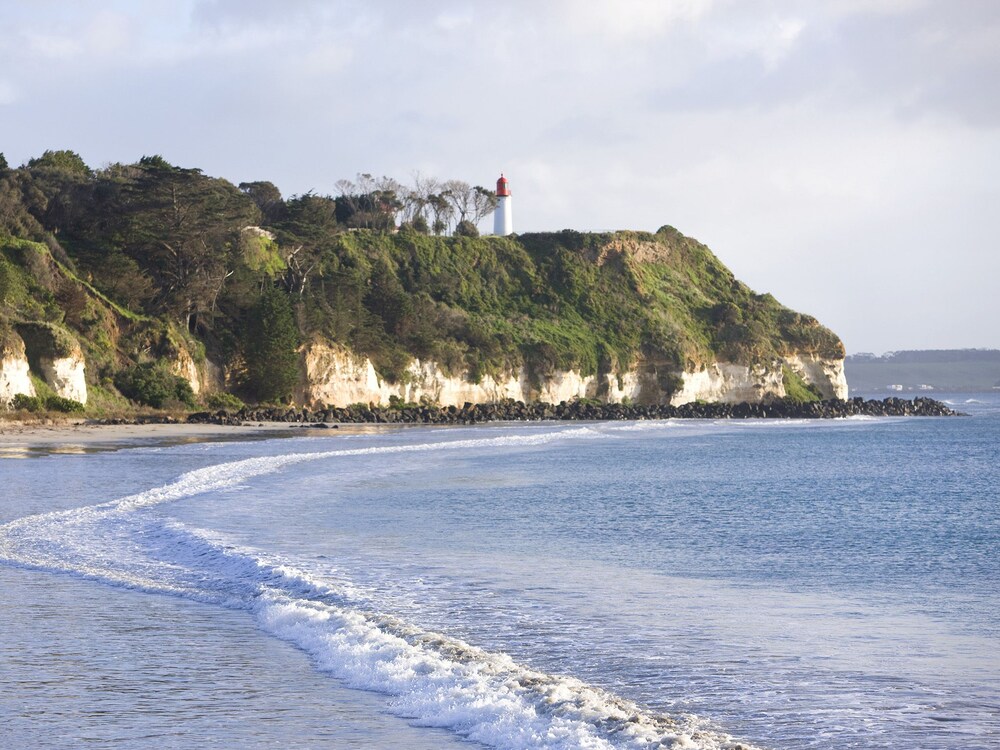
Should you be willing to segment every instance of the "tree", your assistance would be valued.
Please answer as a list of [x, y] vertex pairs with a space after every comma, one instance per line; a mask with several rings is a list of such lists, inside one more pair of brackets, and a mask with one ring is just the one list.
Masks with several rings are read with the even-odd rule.
[[401, 329], [413, 312], [409, 296], [399, 280], [393, 267], [384, 258], [380, 258], [373, 264], [369, 283], [369, 287], [364, 298], [364, 305], [371, 313], [379, 318], [385, 331], [391, 334], [399, 334]]
[[472, 202], [473, 206], [472, 211], [473, 215], [471, 221], [478, 226], [479, 221], [487, 215], [495, 210], [498, 202], [498, 198], [495, 192], [487, 189], [481, 186], [474, 186], [474, 194]]
[[74, 173], [82, 177], [90, 176], [92, 172], [80, 156], [71, 150], [61, 150], [57, 151], [47, 150], [42, 156], [29, 160], [28, 169], [54, 169], [65, 172]]
[[466, 219], [459, 222], [456, 226], [454, 233], [455, 236], [476, 238], [480, 236], [477, 226], [471, 221]]
[[127, 251], [153, 279], [158, 290], [158, 305], [165, 312], [178, 318], [191, 331], [207, 327], [223, 284], [232, 273], [241, 228], [259, 223], [260, 213], [253, 201], [226, 180], [205, 177], [199, 169], [186, 169], [172, 166], [159, 155], [140, 159], [138, 177], [125, 183], [122, 189], [123, 210], [127, 218], [123, 239]]
[[337, 219], [338, 205], [337, 200], [329, 196], [319, 196], [310, 192], [299, 196], [294, 196], [288, 200], [284, 218], [277, 224], [283, 244], [304, 243], [311, 245], [319, 245], [326, 239], [344, 230]]
[[140, 268], [136, 261], [116, 249], [107, 253], [101, 260], [100, 273], [94, 279], [95, 286], [110, 297], [132, 311], [140, 312], [155, 293], [152, 281]]
[[440, 183], [437, 179], [424, 177], [418, 172], [413, 175], [413, 186], [403, 189], [400, 195], [403, 203], [403, 220], [415, 227], [421, 226], [420, 221], [428, 227], [424, 234], [430, 231], [427, 213], [430, 203], [431, 196], [440, 191]]
[[158, 408], [169, 407], [174, 401], [189, 407], [194, 406], [194, 397], [189, 381], [170, 372], [163, 363], [148, 362], [133, 366], [118, 372], [114, 380], [115, 386], [126, 397], [136, 402]]
[[46, 229], [56, 235], [77, 223], [90, 203], [94, 187], [93, 173], [78, 154], [72, 151], [54, 151], [48, 150], [40, 157], [30, 160], [25, 171], [33, 189], [25, 194], [25, 205]]
[[440, 234], [444, 233], [448, 230], [454, 212], [453, 207], [446, 193], [440, 193], [429, 196], [429, 200], [428, 205], [434, 217], [431, 228], [435, 234]]
[[426, 218], [422, 215], [416, 215], [413, 219], [410, 225], [414, 231], [425, 235], [430, 233], [430, 227]]
[[239, 183], [238, 188], [252, 199], [261, 211], [265, 224], [270, 225], [280, 220], [285, 215], [285, 204], [280, 191], [274, 184], [268, 181], [255, 181]]
[[45, 230], [36, 218], [29, 210], [25, 194], [38, 193], [38, 189], [34, 186], [30, 176], [25, 170], [17, 169], [0, 176], [0, 233], [5, 232], [17, 237], [22, 237], [42, 241], [45, 236]]
[[496, 207], [497, 197], [494, 192], [480, 186], [472, 186], [465, 182], [458, 180], [452, 180], [444, 183], [445, 190], [444, 194], [451, 205], [459, 223], [468, 221], [475, 225]]
[[451, 205], [453, 210], [453, 214], [457, 216], [458, 223], [467, 220], [472, 209], [474, 190], [468, 183], [458, 180], [449, 180], [443, 184], [444, 189], [443, 194]]
[[299, 379], [297, 347], [299, 336], [291, 305], [287, 294], [277, 289], [271, 288], [264, 292], [249, 312], [244, 338], [243, 351], [246, 367], [244, 387], [250, 397], [259, 402], [286, 401], [291, 398]]
[[391, 231], [396, 228], [398, 215], [406, 208], [401, 196], [405, 193], [405, 188], [395, 180], [388, 177], [375, 178], [370, 174], [364, 173], [357, 176], [357, 183], [344, 179], [337, 181], [336, 186], [340, 192], [336, 200], [338, 221], [350, 227]]

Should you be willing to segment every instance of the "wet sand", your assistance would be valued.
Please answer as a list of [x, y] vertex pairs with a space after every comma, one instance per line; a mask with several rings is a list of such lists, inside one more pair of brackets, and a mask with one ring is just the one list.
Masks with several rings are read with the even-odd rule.
[[78, 453], [118, 449], [143, 445], [235, 440], [247, 440], [308, 435], [324, 436], [341, 434], [350, 430], [313, 428], [296, 424], [274, 423], [249, 424], [237, 426], [190, 424], [141, 424], [109, 425], [93, 423], [82, 420], [71, 420], [62, 422], [26, 423], [0, 420], [0, 458], [15, 458], [48, 453]]

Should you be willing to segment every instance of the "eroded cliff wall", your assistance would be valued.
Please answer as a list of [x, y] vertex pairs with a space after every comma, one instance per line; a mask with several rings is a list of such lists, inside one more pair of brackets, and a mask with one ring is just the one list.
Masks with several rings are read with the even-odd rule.
[[33, 373], [47, 384], [56, 395], [86, 404], [88, 396], [86, 378], [86, 363], [84, 353], [78, 342], [64, 331], [45, 324], [21, 324], [17, 333], [11, 331], [6, 334], [0, 348], [0, 402], [9, 405], [16, 394], [32, 396], [37, 394], [30, 377]]
[[555, 403], [580, 398], [592, 398], [607, 402], [668, 403], [675, 405], [696, 401], [759, 402], [785, 397], [782, 365], [794, 370], [807, 384], [816, 386], [824, 398], [847, 398], [847, 389], [842, 360], [821, 358], [811, 355], [794, 355], [776, 361], [767, 366], [749, 366], [717, 361], [697, 370], [677, 372], [673, 390], [666, 391], [654, 365], [641, 360], [624, 373], [582, 376], [578, 371], [556, 372], [541, 380], [532, 378], [525, 369], [497, 378], [487, 375], [475, 383], [465, 374], [447, 374], [434, 362], [413, 360], [398, 383], [391, 383], [379, 377], [370, 359], [355, 355], [343, 347], [322, 343], [312, 343], [302, 348], [303, 378], [297, 397], [303, 403], [315, 406], [345, 406], [356, 403], [387, 404], [392, 396], [409, 403], [424, 399], [443, 406], [494, 402], [506, 399]]
[[23, 341], [20, 337], [11, 332], [6, 335], [0, 343], [0, 405], [5, 406], [9, 405], [17, 394], [35, 396], [35, 390], [30, 378], [30, 369]]

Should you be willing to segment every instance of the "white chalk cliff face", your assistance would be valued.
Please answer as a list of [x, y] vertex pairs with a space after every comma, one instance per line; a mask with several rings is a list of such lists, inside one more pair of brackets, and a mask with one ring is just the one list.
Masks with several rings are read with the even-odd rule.
[[847, 399], [848, 395], [848, 385], [844, 369], [844, 359], [826, 359], [811, 355], [798, 355], [784, 358], [785, 364], [808, 383], [816, 386], [824, 399], [834, 398]]
[[15, 334], [10, 334], [4, 347], [0, 347], [0, 403], [9, 404], [16, 394], [35, 396], [36, 392], [30, 378], [30, 360], [35, 362], [39, 371], [35, 371], [58, 396], [86, 404], [88, 396], [86, 380], [86, 366], [84, 354], [78, 342], [73, 341], [61, 351], [55, 351], [56, 347], [49, 344], [41, 344], [41, 351], [35, 351], [29, 361], [24, 338]]
[[58, 396], [74, 400], [86, 405], [88, 395], [85, 374], [86, 365], [82, 350], [76, 344], [72, 350], [67, 356], [40, 356], [39, 361], [43, 378]]
[[171, 364], [171, 372], [187, 381], [191, 388], [194, 395], [196, 396], [200, 394], [202, 390], [202, 373], [190, 353], [185, 350], [181, 350]]
[[207, 358], [198, 363], [187, 349], [180, 349], [171, 363], [171, 372], [187, 381], [191, 387], [194, 396], [220, 391], [224, 389], [224, 373], [222, 368], [216, 363]]
[[35, 396], [35, 390], [29, 375], [29, 364], [26, 356], [23, 341], [18, 337], [12, 335], [6, 345], [0, 345], [0, 405], [9, 405], [17, 394], [23, 394], [29, 396]]
[[825, 398], [847, 398], [847, 388], [842, 359], [825, 359], [801, 355], [774, 362], [771, 366], [751, 368], [733, 363], [717, 362], [696, 371], [680, 373], [681, 387], [668, 397], [644, 362], [639, 362], [626, 373], [582, 376], [578, 371], [556, 372], [540, 383], [534, 383], [525, 370], [496, 379], [488, 375], [476, 384], [463, 375], [446, 375], [435, 362], [413, 360], [399, 383], [389, 383], [379, 377], [371, 361], [337, 345], [314, 343], [302, 348], [305, 378], [297, 399], [312, 406], [345, 406], [356, 403], [387, 404], [393, 395], [407, 402], [417, 402], [423, 397], [442, 406], [494, 402], [503, 399], [557, 403], [578, 398], [596, 398], [608, 402], [620, 402], [626, 398], [637, 403], [669, 403], [676, 405], [698, 400], [732, 402], [755, 402], [784, 396], [782, 363], [796, 372], [808, 383], [816, 385]]
[[823, 399], [847, 399], [848, 387], [844, 371], [843, 359], [828, 359], [806, 354], [799, 354], [786, 357], [767, 366], [749, 367], [732, 363], [717, 362], [695, 372], [682, 373], [683, 385], [673, 396], [670, 401], [674, 406], [698, 400], [733, 403], [746, 402], [757, 402], [773, 398], [781, 398], [787, 395], [783, 383], [782, 365], [787, 366], [808, 384], [816, 386]]
[[700, 400], [715, 402], [737, 403], [744, 402], [758, 402], [770, 397], [780, 397], [784, 395], [782, 371], [779, 365], [771, 368], [757, 367], [753, 368], [728, 362], [715, 362], [696, 372], [685, 372], [681, 374], [683, 384], [670, 399], [670, 404], [677, 405]]

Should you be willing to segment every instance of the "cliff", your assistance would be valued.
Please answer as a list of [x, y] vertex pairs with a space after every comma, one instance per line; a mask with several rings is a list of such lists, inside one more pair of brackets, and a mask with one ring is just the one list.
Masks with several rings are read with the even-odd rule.
[[339, 241], [342, 258], [360, 254], [393, 274], [378, 282], [393, 312], [395, 337], [386, 337], [367, 354], [317, 335], [301, 348], [304, 375], [297, 392], [300, 401], [314, 405], [426, 400], [444, 404], [483, 403], [505, 399], [557, 402], [578, 398], [675, 405], [692, 401], [759, 402], [805, 393], [824, 398], [846, 398], [842, 345], [838, 338], [812, 318], [786, 309], [769, 295], [757, 295], [738, 281], [706, 247], [666, 226], [656, 233], [627, 232], [586, 234], [568, 231], [507, 238], [449, 239], [406, 235], [353, 234]]
[[846, 398], [847, 388], [841, 360], [797, 356], [775, 360], [768, 366], [753, 367], [726, 362], [714, 362], [695, 371], [674, 373], [680, 380], [679, 388], [666, 390], [660, 384], [653, 365], [641, 360], [624, 372], [585, 376], [575, 370], [555, 372], [540, 381], [535, 381], [524, 368], [497, 378], [487, 375], [475, 383], [467, 372], [449, 376], [435, 363], [415, 360], [407, 367], [404, 378], [393, 383], [380, 378], [371, 361], [341, 348], [322, 344], [313, 344], [303, 349], [304, 379], [299, 391], [299, 402], [318, 408], [324, 405], [343, 406], [359, 403], [387, 404], [394, 398], [406, 403], [426, 401], [442, 405], [484, 404], [509, 399], [517, 401], [557, 403], [579, 399], [595, 399], [610, 403], [665, 404], [676, 406], [697, 401], [732, 403], [764, 403], [789, 396], [782, 368], [792, 366], [806, 384], [814, 386], [822, 399]]
[[[128, 406], [125, 397], [147, 404], [218, 402], [226, 390], [250, 401], [291, 399], [312, 406], [428, 401], [443, 405], [514, 400], [558, 402], [579, 398], [653, 405], [847, 397], [841, 341], [818, 322], [746, 287], [703, 245], [666, 225], [655, 233], [627, 231], [608, 233], [553, 232], [504, 237], [434, 236], [411, 229], [359, 228], [357, 216], [340, 210], [351, 201], [310, 195], [283, 200], [270, 183], [231, 184], [153, 157], [93, 172], [70, 152], [51, 152], [0, 177], [0, 400], [43, 392], [87, 405], [92, 412]], [[383, 192], [366, 198], [365, 226], [392, 227], [393, 202]]]

